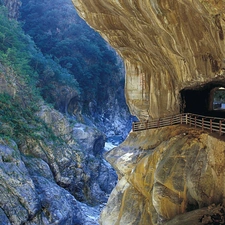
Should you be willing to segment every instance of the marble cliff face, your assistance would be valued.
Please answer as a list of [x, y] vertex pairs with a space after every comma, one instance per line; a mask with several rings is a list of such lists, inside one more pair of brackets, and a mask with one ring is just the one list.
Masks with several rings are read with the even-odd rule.
[[176, 114], [180, 112], [180, 91], [184, 88], [204, 85], [206, 83], [211, 81], [224, 79], [225, 57], [225, 42], [224, 38], [225, 20], [225, 0], [198, 0], [194, 1], [188, 0], [179, 0], [181, 1], [167, 0], [162, 1], [156, 0], [91, 0], [73, 0], [75, 6], [78, 10], [81, 16], [111, 44], [119, 53], [123, 57], [126, 68], [126, 97], [131, 113], [135, 115], [140, 119], [156, 118], [164, 116]]
[[[177, 114], [181, 111], [181, 91], [185, 89], [195, 90], [207, 86], [225, 86], [225, 42], [224, 38], [225, 24], [225, 0], [139, 0], [73, 0], [74, 4], [81, 16], [111, 44], [123, 58], [126, 66], [126, 81], [125, 94], [131, 113], [135, 115], [141, 120], [156, 118]], [[213, 219], [210, 215], [216, 214], [220, 215], [222, 210], [212, 205], [224, 204], [225, 162], [224, 164], [225, 142], [200, 130], [179, 126], [136, 132], [131, 132], [125, 142], [107, 154], [106, 157], [116, 170], [119, 177], [119, 181], [101, 215], [100, 225], [147, 225], [151, 224], [178, 225], [209, 224]]]

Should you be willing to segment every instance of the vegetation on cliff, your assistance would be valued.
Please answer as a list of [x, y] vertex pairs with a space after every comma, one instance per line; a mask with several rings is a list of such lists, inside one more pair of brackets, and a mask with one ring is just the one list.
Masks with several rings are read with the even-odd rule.
[[24, 33], [19, 22], [8, 18], [7, 9], [0, 3], [0, 175], [0, 221], [5, 224], [50, 224], [54, 223], [65, 224], [88, 224], [86, 223], [97, 224], [96, 220], [87, 216], [93, 205], [98, 205], [107, 201], [107, 197], [114, 186], [117, 179], [115, 172], [103, 161], [102, 153], [105, 141], [104, 135], [95, 128], [80, 123], [55, 109], [45, 102], [54, 104], [58, 97], [64, 95], [66, 91], [73, 96], [79, 97], [81, 90], [77, 81], [67, 68], [63, 68], [54, 57], [42, 53], [30, 36]]
[[[109, 98], [108, 88], [112, 92], [116, 91], [119, 85], [123, 83], [124, 79], [120, 72], [121, 66], [118, 61], [118, 56], [110, 48], [107, 43], [82, 20], [78, 16], [71, 1], [69, 0], [64, 1], [62, 0], [46, 0], [38, 2], [34, 0], [22, 0], [21, 15], [20, 21], [23, 21], [23, 28], [33, 39], [36, 44], [47, 57], [52, 60], [52, 63], [58, 63], [65, 71], [69, 71], [79, 84], [79, 87], [81, 91], [81, 98], [84, 108], [87, 109], [90, 102], [96, 102], [100, 107], [105, 105]], [[45, 85], [41, 84], [41, 87], [46, 89], [46, 81], [48, 84], [51, 80], [51, 74], [49, 71], [45, 78]], [[52, 103], [51, 99], [48, 100]]]
[[[51, 131], [35, 114], [38, 110], [38, 102], [42, 99], [41, 95], [47, 87], [49, 92], [51, 88], [53, 89], [52, 83], [65, 83], [79, 91], [77, 82], [72, 76], [51, 59], [44, 56], [37, 48], [28, 35], [25, 35], [19, 23], [12, 19], [8, 19], [8, 14], [7, 10], [4, 6], [0, 6], [0, 64], [1, 62], [0, 71], [1, 83], [6, 79], [10, 80], [11, 86], [15, 87], [14, 94], [10, 93], [10, 88], [0, 91], [0, 120], [1, 124], [0, 135], [10, 137], [12, 137], [19, 142], [26, 136], [33, 136], [33, 138], [39, 139], [42, 137], [38, 133], [39, 130], [46, 131], [45, 136], [48, 137], [55, 138]], [[44, 71], [51, 71], [51, 82], [46, 85], [43, 89], [38, 87], [43, 80], [47, 72]], [[10, 78], [10, 76], [15, 78]]]

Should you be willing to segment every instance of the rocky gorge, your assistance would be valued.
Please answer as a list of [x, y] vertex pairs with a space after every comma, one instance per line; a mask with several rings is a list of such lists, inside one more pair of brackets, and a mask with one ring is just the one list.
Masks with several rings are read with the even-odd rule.
[[[105, 146], [107, 137], [117, 135], [120, 141], [125, 138], [131, 126], [131, 121], [123, 119], [131, 117], [124, 103], [123, 87], [118, 87], [117, 93], [111, 93], [113, 89], [108, 90], [110, 97], [105, 108], [98, 114], [96, 102], [90, 106], [91, 115], [82, 114], [82, 101], [78, 90], [62, 82], [57, 82], [53, 79], [54, 71], [50, 75], [50, 79], [44, 81], [51, 83], [53, 88], [46, 88], [46, 93], [54, 99], [54, 106], [49, 104], [40, 94], [40, 90], [35, 89], [35, 85], [41, 87], [35, 76], [34, 70], [30, 75], [25, 74], [26, 70], [15, 70], [13, 58], [15, 53], [14, 48], [22, 46], [22, 54], [25, 47], [18, 41], [25, 40], [30, 47], [34, 43], [20, 30], [12, 30], [20, 25], [12, 20], [19, 17], [20, 1], [7, 1], [0, 1], [1, 18], [0, 45], [0, 168], [0, 224], [18, 225], [23, 224], [35, 225], [40, 224], [57, 224], [90, 225], [99, 224], [98, 219], [100, 213], [117, 181], [117, 175], [115, 171], [103, 157], [104, 153], [114, 145]], [[45, 59], [38, 51], [39, 61], [35, 64], [43, 66], [40, 61]], [[7, 30], [7, 21], [2, 14], [5, 14], [7, 19], [13, 22]], [[9, 49], [2, 55], [2, 50], [6, 48], [9, 43]], [[17, 64], [25, 59], [20, 55]], [[124, 71], [121, 60], [121, 76]], [[3, 58], [10, 55], [10, 60]], [[38, 53], [32, 50], [31, 55]], [[28, 63], [28, 55], [24, 63]], [[48, 64], [46, 69], [51, 70]], [[3, 8], [2, 4], [8, 8]], [[13, 34], [18, 33], [18, 37]]]
[[[124, 60], [126, 73], [126, 83], [125, 94], [127, 103], [132, 114], [138, 117], [142, 121], [173, 115], [184, 112], [213, 116], [217, 113], [213, 108], [213, 94], [216, 89], [225, 87], [224, 70], [225, 43], [224, 39], [225, 19], [225, 1], [207, 0], [199, 0], [195, 1], [187, 0], [176, 1], [142, 0], [133, 1], [127, 0], [120, 1], [102, 0], [89, 1], [73, 0], [74, 5], [78, 10], [81, 17], [115, 48]], [[175, 126], [145, 131], [131, 132], [123, 143], [109, 152], [106, 157], [116, 170], [119, 180], [101, 214], [100, 224], [107, 225], [119, 224], [123, 225], [176, 224], [224, 224], [224, 175], [225, 169], [224, 158], [225, 144], [224, 139], [204, 131], [179, 125]], [[224, 112], [220, 111], [220, 116], [224, 117]]]
[[[105, 139], [105, 135], [95, 128], [80, 123], [76, 123], [58, 111], [52, 108], [40, 101], [38, 104], [39, 109], [36, 116], [41, 119], [52, 128], [53, 134], [51, 139], [45, 129], [37, 131], [36, 135], [22, 137], [23, 141], [18, 144], [12, 139], [0, 137], [0, 151], [1, 157], [0, 161], [1, 177], [0, 181], [1, 191], [1, 209], [0, 218], [1, 224], [98, 224], [95, 218], [90, 219], [86, 213], [92, 208], [97, 212], [95, 208], [107, 201], [108, 196], [117, 181], [117, 176], [114, 171], [105, 161], [102, 156], [104, 151]], [[23, 86], [16, 78], [14, 73], [1, 65], [0, 79], [1, 83], [1, 90], [18, 97], [24, 91], [17, 87]], [[1, 122], [1, 133], [5, 130], [11, 129], [7, 123]], [[30, 120], [24, 121], [31, 127], [31, 117]], [[60, 137], [60, 139], [54, 139], [54, 137]], [[45, 137], [40, 139], [37, 136]]]
[[[10, 67], [0, 64], [0, 80], [1, 108], [0, 133], [8, 135], [0, 137], [0, 190], [0, 220], [2, 224], [25, 224], [29, 225], [44, 224], [68, 224], [137, 225], [162, 224], [167, 225], [224, 224], [225, 168], [224, 156], [225, 148], [224, 138], [199, 129], [179, 125], [129, 133], [125, 141], [117, 147], [108, 152], [104, 152], [105, 135], [87, 118], [81, 116], [78, 108], [77, 118], [55, 109], [47, 104], [41, 99], [35, 99], [35, 111], [21, 111], [21, 107], [31, 110], [34, 106], [28, 104], [32, 95], [26, 80], [21, 79]], [[122, 57], [124, 61], [126, 74], [125, 95], [131, 113], [140, 120], [144, 121], [185, 112], [197, 113], [214, 116], [216, 111], [212, 110], [212, 101], [214, 90], [220, 87], [225, 87], [224, 58], [225, 0], [183, 0], [179, 1], [141, 0], [93, 0], [89, 1], [73, 0], [74, 5], [83, 19], [92, 27], [99, 32]], [[76, 92], [66, 88], [57, 88], [59, 95], [63, 95], [64, 102], [71, 103], [72, 111], [76, 108]], [[4, 1], [11, 10], [11, 17], [17, 17], [16, 8], [20, 5], [19, 1]], [[99, 222], [90, 213], [98, 210], [109, 199], [101, 214]], [[107, 118], [113, 122], [115, 114], [120, 122], [119, 105], [117, 105], [115, 112]], [[16, 118], [10, 124], [6, 115]], [[108, 108], [113, 108], [113, 95]], [[104, 159], [102, 154], [117, 172], [112, 169]], [[14, 132], [17, 125], [23, 132]], [[118, 130], [106, 131], [115, 134]], [[114, 122], [115, 129], [118, 123]]]

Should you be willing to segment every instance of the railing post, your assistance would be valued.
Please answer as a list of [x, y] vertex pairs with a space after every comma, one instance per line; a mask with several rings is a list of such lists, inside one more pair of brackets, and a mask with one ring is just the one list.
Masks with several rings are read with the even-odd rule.
[[157, 124], [158, 129], [160, 126], [160, 119], [158, 119]]
[[173, 125], [173, 116], [171, 116], [170, 123], [170, 125]]
[[222, 121], [220, 119], [219, 124], [219, 136], [223, 135], [222, 134]]
[[210, 131], [212, 134], [212, 119], [210, 117]]
[[196, 129], [196, 116], [193, 118], [195, 119], [194, 122], [194, 126]]
[[188, 114], [186, 114], [186, 126], [188, 123]]
[[133, 132], [135, 131], [134, 128], [134, 121], [132, 124], [132, 128]]
[[180, 114], [180, 124], [183, 124], [183, 114]]
[[204, 130], [204, 117], [202, 117], [202, 130]]

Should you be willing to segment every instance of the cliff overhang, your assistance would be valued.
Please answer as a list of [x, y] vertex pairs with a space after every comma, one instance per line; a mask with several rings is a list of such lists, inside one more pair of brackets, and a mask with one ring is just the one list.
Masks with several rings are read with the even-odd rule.
[[86, 20], [88, 24], [100, 33], [118, 52], [124, 60], [126, 69], [126, 83], [125, 92], [128, 105], [132, 114], [136, 115], [140, 119], [158, 118], [179, 113], [182, 109], [181, 105], [181, 90], [189, 88], [192, 89], [201, 86], [207, 85], [211, 82], [225, 82], [225, 42], [224, 38], [225, 20], [225, 1], [209, 0], [199, 0], [193, 1], [187, 0], [175, 1], [167, 0], [163, 1], [153, 0], [139, 0], [135, 1], [125, 0], [121, 1], [103, 0], [88, 1], [78, 0], [73, 0], [74, 5], [78, 9], [80, 16]]

